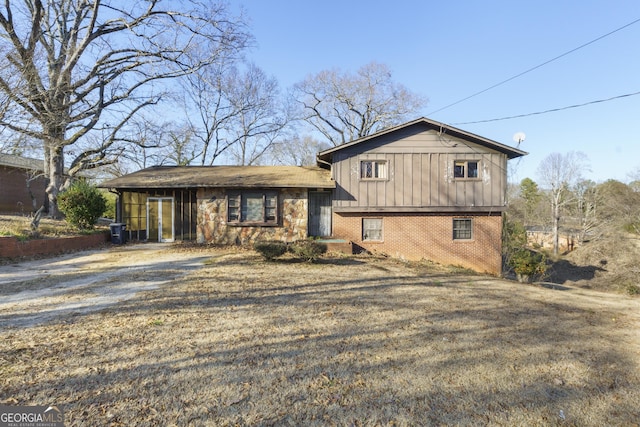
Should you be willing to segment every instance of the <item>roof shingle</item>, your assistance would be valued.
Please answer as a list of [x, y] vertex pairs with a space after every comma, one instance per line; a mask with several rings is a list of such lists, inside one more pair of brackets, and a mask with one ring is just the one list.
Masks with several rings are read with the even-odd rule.
[[128, 189], [139, 188], [280, 188], [335, 188], [335, 183], [331, 178], [331, 171], [315, 167], [281, 166], [158, 166], [148, 168], [117, 178], [103, 182], [99, 187]]

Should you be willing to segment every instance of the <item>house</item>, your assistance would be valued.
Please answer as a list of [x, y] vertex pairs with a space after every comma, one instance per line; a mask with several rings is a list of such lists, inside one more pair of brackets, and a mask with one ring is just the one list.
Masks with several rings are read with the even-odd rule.
[[169, 242], [175, 240], [195, 240], [201, 243], [232, 244], [247, 244], [260, 239], [272, 239], [292, 241], [313, 236], [329, 235], [331, 191], [336, 187], [329, 170], [317, 167], [273, 166], [160, 166], [149, 168], [102, 183], [100, 186], [112, 189], [119, 194], [118, 221], [125, 223], [128, 239]]
[[4, 154], [0, 154], [0, 212], [5, 213], [18, 213], [23, 214], [35, 211], [42, 205], [48, 206], [48, 200], [45, 192], [48, 181], [43, 174], [43, 161], [15, 155]]
[[[552, 250], [554, 246], [554, 234], [551, 227], [537, 226], [526, 226], [527, 244], [535, 249], [541, 249]], [[567, 253], [572, 251], [578, 247], [581, 243], [580, 237], [582, 233], [581, 230], [565, 227], [560, 227], [558, 231], [558, 241], [559, 245], [558, 249], [560, 253]]]
[[312, 236], [330, 237], [350, 241], [356, 248], [411, 260], [428, 259], [441, 263], [457, 265], [494, 274], [501, 273], [501, 233], [507, 181], [507, 160], [525, 155], [523, 151], [426, 118], [421, 118], [318, 153], [317, 167], [264, 166], [154, 167], [105, 182], [100, 186], [110, 188], [120, 195], [120, 221], [126, 223], [130, 239], [169, 241], [177, 239], [226, 244], [244, 244], [260, 239], [296, 240]]
[[502, 213], [506, 208], [507, 160], [525, 155], [525, 152], [448, 125], [422, 118], [319, 153], [318, 163], [330, 166], [337, 186], [333, 194], [332, 213], [332, 232], [365, 249], [411, 260], [428, 259], [445, 264], [458, 265], [478, 271], [499, 274], [501, 270], [501, 247]]

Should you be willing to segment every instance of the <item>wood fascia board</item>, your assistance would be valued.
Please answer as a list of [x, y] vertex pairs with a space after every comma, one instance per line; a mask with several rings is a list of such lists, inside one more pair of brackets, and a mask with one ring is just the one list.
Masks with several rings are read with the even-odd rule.
[[519, 157], [529, 154], [524, 151], [481, 136], [449, 125], [422, 117], [418, 119], [396, 126], [385, 129], [373, 134], [323, 151], [317, 154], [317, 158], [322, 161], [331, 163], [332, 159], [333, 153], [377, 138], [420, 123], [424, 124], [431, 128], [440, 132], [449, 134], [457, 137], [486, 147], [505, 154], [510, 159]]
[[412, 207], [409, 206], [405, 207], [333, 207], [333, 212], [338, 213], [422, 213], [459, 213], [463, 214], [478, 213], [500, 213], [506, 210], [505, 206], [476, 207], [470, 206], [448, 206], [426, 207]]

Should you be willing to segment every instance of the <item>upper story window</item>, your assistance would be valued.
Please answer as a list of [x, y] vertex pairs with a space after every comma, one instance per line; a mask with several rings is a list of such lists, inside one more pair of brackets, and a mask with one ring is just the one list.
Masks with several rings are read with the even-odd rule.
[[365, 161], [361, 161], [360, 166], [360, 175], [361, 179], [387, 179], [387, 161], [383, 160], [367, 160]]
[[229, 194], [228, 199], [228, 223], [234, 223], [271, 224], [277, 224], [277, 192], [271, 191], [243, 191]]
[[456, 160], [454, 163], [454, 178], [479, 178], [479, 161]]

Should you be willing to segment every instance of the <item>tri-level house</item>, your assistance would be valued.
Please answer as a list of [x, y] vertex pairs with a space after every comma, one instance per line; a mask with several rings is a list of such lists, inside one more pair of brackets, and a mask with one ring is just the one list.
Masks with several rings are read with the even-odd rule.
[[526, 155], [523, 151], [442, 123], [421, 118], [318, 153], [316, 167], [269, 166], [151, 167], [101, 184], [119, 194], [119, 221], [126, 223], [129, 238], [154, 241], [193, 240], [204, 243], [247, 244], [260, 239], [294, 240], [317, 237], [348, 241], [355, 250], [376, 252], [411, 260], [427, 259], [440, 263], [457, 265], [492, 274], [501, 273], [501, 248], [502, 214], [506, 206], [507, 160]]

